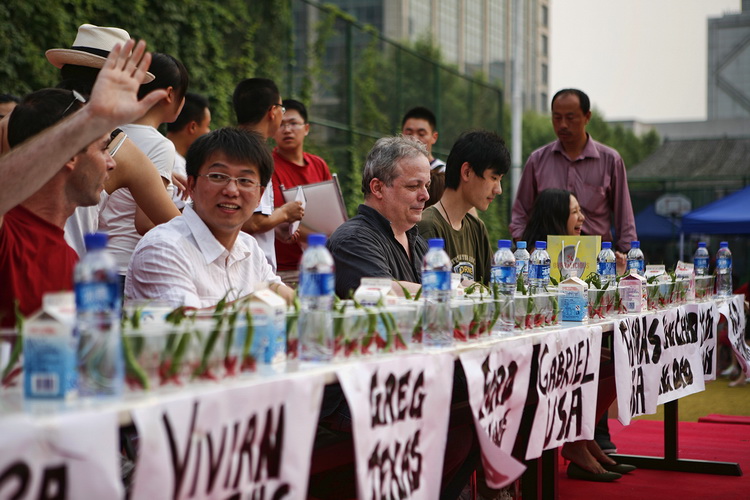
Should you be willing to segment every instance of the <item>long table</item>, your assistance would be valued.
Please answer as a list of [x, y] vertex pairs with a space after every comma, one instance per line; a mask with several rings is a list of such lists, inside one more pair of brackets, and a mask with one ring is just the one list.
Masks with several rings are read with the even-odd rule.
[[[603, 335], [616, 341], [621, 318], [595, 323], [565, 325], [555, 329], [527, 331], [513, 337], [489, 338], [448, 349], [365, 358], [322, 366], [289, 364], [282, 367], [261, 366], [257, 375], [212, 384], [200, 383], [178, 390], [127, 397], [118, 401], [76, 401], [68, 403], [30, 404], [4, 395], [0, 404], [0, 440], [5, 451], [0, 458], [0, 497], [10, 494], [15, 486], [26, 488], [20, 498], [36, 498], [41, 490], [65, 485], [69, 498], [114, 498], [122, 495], [117, 458], [119, 426], [132, 420], [137, 425], [143, 463], [138, 465], [136, 498], [200, 498], [233, 491], [279, 493], [279, 498], [304, 498], [310, 450], [323, 386], [339, 380], [352, 408], [355, 445], [379, 459], [376, 471], [358, 469], [358, 480], [367, 481], [387, 469], [386, 450], [400, 450], [401, 466], [420, 456], [422, 480], [401, 482], [411, 498], [437, 498], [427, 464], [439, 465], [441, 441], [427, 438], [432, 429], [445, 433], [450, 395], [445, 382], [452, 373], [454, 360], [460, 359], [467, 377], [476, 428], [488, 463], [503, 464], [493, 479], [512, 481], [511, 455], [525, 460], [524, 498], [556, 498], [556, 447], [564, 441], [593, 437], [596, 378], [591, 378], [598, 367], [599, 346]], [[665, 456], [654, 462], [638, 457], [619, 457], [640, 466], [715, 473], [742, 474], [737, 464], [698, 463], [677, 458], [677, 399], [665, 403]], [[550, 363], [568, 356], [581, 360], [577, 370], [574, 360], [568, 363], [569, 381], [550, 381], [549, 375], [558, 369]], [[523, 424], [529, 426], [527, 442], [507, 438]], [[553, 411], [566, 405], [571, 417], [561, 422]], [[509, 385], [511, 367], [517, 382], [528, 376], [526, 387]], [[537, 404], [533, 412], [529, 410], [527, 395], [532, 393]], [[402, 454], [409, 446], [413, 453], [411, 457]], [[583, 354], [596, 347], [596, 356]], [[302, 483], [288, 479], [304, 476]], [[577, 397], [581, 407], [572, 405]]]

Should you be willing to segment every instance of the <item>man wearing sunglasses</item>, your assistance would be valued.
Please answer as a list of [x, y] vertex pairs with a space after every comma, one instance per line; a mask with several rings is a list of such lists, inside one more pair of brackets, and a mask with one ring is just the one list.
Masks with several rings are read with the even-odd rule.
[[77, 206], [96, 204], [109, 173], [115, 166], [109, 150], [111, 132], [119, 125], [138, 118], [163, 96], [160, 91], [139, 101], [136, 93], [150, 63], [150, 54], [144, 54], [146, 44], [129, 41], [122, 48], [119, 44], [112, 50], [97, 79], [89, 103], [84, 106], [81, 97], [68, 90], [48, 89], [30, 94], [12, 113], [8, 126], [8, 137], [12, 150], [0, 158], [0, 245], [0, 326], [10, 327], [15, 324], [15, 304], [23, 316], [31, 315], [41, 306], [42, 296], [48, 292], [73, 289], [73, 268], [77, 261], [77, 253], [64, 241], [63, 226]]
[[191, 146], [186, 155], [187, 189], [193, 203], [184, 208], [183, 215], [149, 231], [137, 245], [129, 265], [125, 286], [126, 296], [136, 299], [157, 299], [175, 307], [184, 306], [200, 308], [213, 307], [222, 299], [235, 300], [252, 293], [260, 283], [268, 283], [270, 289], [291, 302], [295, 294], [274, 273], [255, 239], [241, 230], [256, 209], [274, 168], [271, 155], [261, 135], [236, 128], [222, 128], [200, 137]]

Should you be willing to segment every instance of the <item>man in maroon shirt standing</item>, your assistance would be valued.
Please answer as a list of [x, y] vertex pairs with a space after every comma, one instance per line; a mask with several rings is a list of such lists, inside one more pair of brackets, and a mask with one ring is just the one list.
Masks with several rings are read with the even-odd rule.
[[[548, 188], [566, 189], [576, 194], [585, 217], [581, 234], [601, 236], [603, 241], [612, 241], [611, 226], [613, 217], [617, 239], [614, 245], [617, 261], [618, 272], [623, 272], [626, 265], [626, 256], [632, 241], [637, 240], [636, 229], [624, 162], [617, 151], [594, 140], [585, 130], [591, 116], [589, 97], [579, 89], [564, 89], [557, 92], [552, 100], [552, 123], [558, 140], [542, 147], [531, 154], [524, 169], [513, 208], [510, 228], [512, 236], [517, 239], [521, 239], [537, 194]], [[595, 439], [605, 453], [616, 453], [616, 448], [610, 439], [606, 413], [596, 426]]]
[[631, 241], [637, 240], [633, 211], [629, 193], [625, 165], [617, 151], [594, 140], [586, 131], [586, 126], [591, 118], [590, 101], [585, 93], [577, 89], [562, 89], [552, 99], [552, 123], [558, 140], [542, 147], [531, 154], [524, 169], [513, 208], [510, 228], [513, 238], [521, 238], [535, 200], [540, 191], [550, 188], [567, 189], [576, 195], [586, 218], [581, 234], [601, 235], [603, 241], [613, 241], [610, 229], [613, 216], [617, 239], [614, 245], [618, 259], [618, 267], [624, 267]]
[[[274, 136], [277, 146], [273, 149], [274, 170], [272, 181], [274, 192], [274, 205], [278, 207], [285, 204], [281, 189], [282, 185], [286, 189], [328, 180], [332, 178], [328, 165], [321, 157], [304, 152], [304, 141], [310, 130], [306, 106], [298, 100], [287, 99], [282, 102], [286, 110], [281, 123]], [[286, 285], [298, 284], [298, 267], [302, 255], [303, 245], [311, 232], [305, 225], [300, 225], [297, 233], [293, 237], [289, 233], [289, 223], [277, 226], [275, 245], [277, 264], [277, 272]]]

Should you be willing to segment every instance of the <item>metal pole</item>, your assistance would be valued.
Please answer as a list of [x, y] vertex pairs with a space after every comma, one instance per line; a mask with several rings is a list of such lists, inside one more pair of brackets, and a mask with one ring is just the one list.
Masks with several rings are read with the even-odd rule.
[[347, 91], [346, 93], [347, 105], [346, 110], [348, 134], [348, 144], [349, 166], [351, 169], [354, 164], [354, 95], [355, 97], [354, 80], [353, 27], [352, 22], [347, 22], [345, 32], [347, 81], [346, 86]]
[[515, 200], [522, 172], [522, 108], [523, 62], [523, 0], [514, 0], [513, 5], [514, 22], [513, 33], [513, 49], [514, 55], [512, 69], [511, 135], [511, 199]]

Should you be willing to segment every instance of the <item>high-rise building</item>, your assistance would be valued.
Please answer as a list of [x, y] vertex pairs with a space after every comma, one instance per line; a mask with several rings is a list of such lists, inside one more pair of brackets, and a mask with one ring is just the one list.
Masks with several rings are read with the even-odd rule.
[[[512, 32], [514, 24], [514, 0], [327, 0], [363, 23], [371, 25], [393, 41], [414, 43], [420, 40], [430, 40], [434, 46], [439, 47], [445, 63], [457, 66], [459, 71], [468, 75], [483, 74], [493, 83], [501, 83], [506, 90], [504, 97], [509, 103], [513, 66]], [[548, 111], [549, 99], [548, 77], [549, 67], [549, 0], [521, 0], [523, 11], [523, 106], [525, 110]], [[312, 22], [300, 19], [305, 15], [298, 11], [296, 18], [298, 25], [313, 26]], [[305, 39], [303, 33], [298, 33], [298, 39]], [[309, 14], [313, 14], [310, 8], [305, 10]]]
[[708, 55], [707, 114], [708, 120], [725, 119], [750, 118], [750, 0], [742, 0], [742, 13], [734, 14], [727, 14], [721, 17], [708, 20]]

